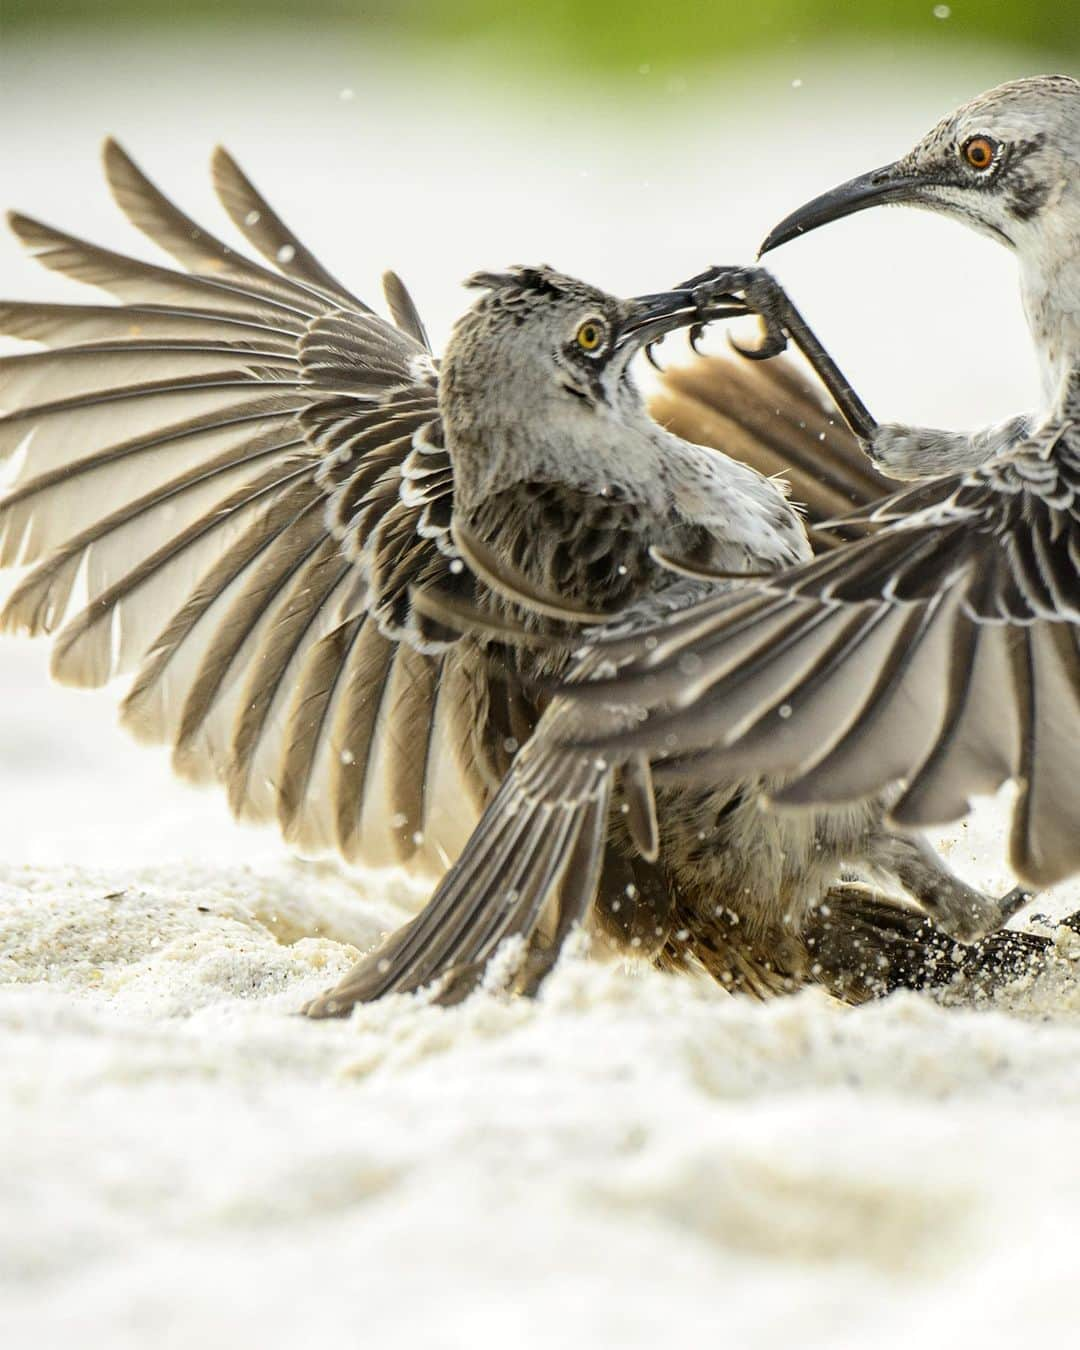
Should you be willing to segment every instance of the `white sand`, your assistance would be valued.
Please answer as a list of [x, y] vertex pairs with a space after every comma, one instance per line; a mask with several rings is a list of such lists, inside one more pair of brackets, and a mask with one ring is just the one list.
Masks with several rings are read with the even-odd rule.
[[[1049, 975], [996, 1009], [947, 1009], [910, 995], [851, 1012], [814, 993], [760, 1008], [693, 982], [569, 961], [534, 1004], [480, 998], [449, 1012], [391, 1000], [341, 1024], [307, 1024], [294, 1011], [419, 898], [403, 881], [290, 860], [270, 835], [234, 827], [219, 799], [173, 785], [161, 757], [129, 745], [114, 727], [110, 701], [48, 687], [41, 650], [8, 641], [0, 650], [0, 1335], [8, 1346], [590, 1346], [859, 1347], [1076, 1344], [1080, 1206], [1080, 1004], [1069, 943]], [[433, 93], [425, 70], [338, 50], [303, 52], [288, 80], [280, 48], [244, 59], [173, 52], [148, 76], [131, 53], [6, 53], [2, 198], [112, 241], [124, 239], [93, 176], [92, 146], [106, 129], [121, 132], [161, 178], [201, 206], [204, 149], [225, 135], [275, 200], [345, 276], [367, 290], [387, 263], [412, 280], [440, 338], [462, 298], [451, 283], [473, 267], [541, 257], [624, 290], [661, 285], [712, 260], [744, 256], [777, 213], [841, 176], [888, 157], [952, 102], [1011, 71], [999, 58], [911, 83], [898, 56], [813, 74], [781, 64], [741, 90], [642, 88], [658, 122], [624, 127], [625, 107], [556, 90], [542, 109], [520, 96], [470, 91], [469, 53], [445, 62]], [[777, 263], [880, 415], [986, 421], [1026, 406], [1035, 390], [1006, 258], [944, 223], [898, 213], [846, 223]], [[958, 868], [979, 884], [1005, 887], [1003, 807], [992, 804], [946, 842]], [[9, 294], [69, 293], [2, 245], [0, 279]], [[1037, 904], [1052, 915], [1080, 907], [1076, 881]], [[975, 342], [958, 358], [956, 336], [974, 313]], [[864, 327], [878, 306], [895, 319], [880, 334]], [[916, 293], [925, 275], [942, 296], [930, 307]]]

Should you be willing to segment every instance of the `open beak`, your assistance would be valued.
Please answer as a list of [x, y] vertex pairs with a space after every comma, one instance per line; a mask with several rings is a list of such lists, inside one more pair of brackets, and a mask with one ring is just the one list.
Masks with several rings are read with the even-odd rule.
[[667, 334], [682, 328], [701, 326], [713, 320], [741, 316], [748, 312], [745, 303], [735, 295], [719, 295], [704, 306], [692, 288], [684, 287], [676, 290], [637, 297], [629, 302], [629, 313], [620, 330], [616, 347], [633, 351], [649, 346]]
[[629, 312], [620, 329], [616, 345], [621, 348], [630, 347], [636, 350], [659, 339], [668, 333], [695, 323], [701, 318], [700, 311], [690, 290], [681, 289], [636, 297], [629, 302]]
[[806, 203], [783, 219], [768, 235], [758, 251], [760, 256], [818, 227], [871, 207], [884, 204], [912, 203], [919, 200], [920, 189], [926, 185], [924, 179], [902, 169], [897, 162], [854, 178]]

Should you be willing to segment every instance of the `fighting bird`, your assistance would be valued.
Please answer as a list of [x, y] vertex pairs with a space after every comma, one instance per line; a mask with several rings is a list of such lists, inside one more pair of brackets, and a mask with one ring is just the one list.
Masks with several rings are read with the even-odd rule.
[[606, 648], [615, 675], [574, 692], [579, 701], [638, 706], [638, 721], [594, 740], [609, 752], [655, 753], [663, 758], [663, 775], [702, 783], [749, 768], [784, 776], [768, 798], [777, 813], [849, 805], [884, 792], [891, 824], [910, 831], [955, 820], [969, 811], [971, 796], [1016, 783], [1009, 854], [1017, 875], [1030, 886], [1048, 886], [1080, 870], [1080, 82], [1064, 75], [1014, 81], [983, 94], [943, 119], [904, 157], [822, 195], [788, 216], [765, 239], [763, 253], [831, 221], [878, 204], [905, 203], [957, 218], [1011, 248], [1019, 261], [1023, 299], [1042, 374], [1043, 411], [970, 436], [893, 424], [876, 428], [866, 440], [875, 464], [890, 476], [921, 481], [843, 519], [865, 535], [824, 556], [718, 596]]
[[[323, 268], [223, 150], [213, 157], [214, 184], [229, 216], [266, 264], [216, 238], [177, 209], [113, 142], [104, 159], [112, 193], [132, 221], [183, 270], [120, 255], [17, 214], [11, 226], [41, 264], [108, 292], [119, 304], [3, 304], [0, 330], [46, 349], [2, 358], [0, 452], [17, 458], [17, 476], [0, 505], [0, 563], [26, 568], [2, 614], [6, 630], [54, 635], [52, 673], [66, 683], [96, 687], [130, 674], [122, 720], [142, 740], [168, 743], [184, 777], [223, 783], [238, 816], [275, 821], [300, 851], [445, 871], [481, 810], [484, 818], [426, 910], [310, 1012], [343, 1013], [354, 1001], [439, 980], [446, 1000], [469, 991], [504, 938], [524, 945], [521, 987], [537, 986], [573, 925], [587, 920], [617, 948], [674, 965], [700, 964], [731, 985], [765, 993], [819, 975], [855, 995], [874, 980], [926, 981], [924, 934], [898, 933], [913, 974], [830, 943], [828, 925], [806, 946], [822, 901], [843, 908], [850, 869], [891, 878], [938, 920], [938, 933], [972, 941], [998, 927], [1023, 897], [987, 898], [955, 878], [921, 841], [885, 829], [878, 801], [779, 818], [759, 811], [757, 771], [690, 788], [654, 792], [646, 755], [615, 761], [558, 749], [573, 706], [547, 692], [557, 677], [584, 679], [601, 667], [565, 640], [578, 624], [640, 611], [646, 618], [733, 583], [694, 579], [669, 562], [744, 575], [809, 558], [807, 526], [778, 483], [749, 465], [680, 439], [649, 418], [629, 366], [635, 353], [667, 331], [758, 308], [778, 314], [844, 397], [844, 386], [765, 273], [733, 269], [702, 284], [625, 301], [542, 266], [475, 276], [480, 292], [437, 364], [415, 306], [398, 277], [387, 273], [388, 323]], [[806, 393], [780, 374], [733, 381], [729, 422], [743, 421], [742, 450], [806, 462], [811, 444], [851, 503], [877, 480]]]

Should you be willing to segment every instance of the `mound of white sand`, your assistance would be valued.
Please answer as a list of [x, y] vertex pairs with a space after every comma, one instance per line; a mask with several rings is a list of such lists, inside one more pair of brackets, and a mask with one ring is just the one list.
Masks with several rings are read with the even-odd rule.
[[[911, 995], [852, 1012], [813, 992], [761, 1008], [702, 983], [568, 960], [534, 1003], [480, 997], [448, 1012], [394, 999], [340, 1023], [309, 1024], [295, 1013], [419, 898], [403, 881], [289, 860], [269, 837], [232, 826], [219, 799], [173, 786], [161, 758], [125, 743], [106, 703], [47, 687], [41, 651], [0, 646], [0, 1334], [10, 1347], [607, 1347], [712, 1344], [738, 1349], [1075, 1344], [1080, 1212], [1080, 967], [1069, 938], [1046, 974], [993, 1008], [947, 1008]], [[436, 332], [462, 300], [449, 282], [479, 266], [538, 256], [626, 290], [664, 284], [720, 255], [742, 256], [781, 208], [901, 148], [941, 110], [1008, 71], [988, 61], [911, 86], [909, 62], [870, 61], [878, 84], [869, 107], [842, 71], [815, 80], [782, 64], [749, 87], [644, 92], [668, 119], [623, 142], [553, 95], [538, 126], [533, 103], [467, 101], [467, 69], [442, 71], [441, 104], [424, 72], [335, 52], [175, 53], [156, 66], [149, 47], [86, 58], [84, 51], [9, 51], [3, 96], [14, 135], [0, 147], [4, 199], [111, 240], [123, 238], [93, 176], [92, 143], [115, 130], [198, 206], [205, 148], [226, 135], [289, 217], [361, 288], [392, 263], [433, 299]], [[1033, 388], [1006, 258], [942, 224], [896, 215], [842, 227], [782, 270], [843, 352], [846, 323], [865, 322], [870, 279], [889, 322], [875, 343], [848, 340], [852, 370], [882, 414], [986, 421], [1026, 406]], [[956, 864], [973, 882], [1004, 890], [1004, 807], [992, 805], [945, 841]], [[910, 264], [921, 248], [950, 318], [976, 316], [971, 381], [956, 372], [954, 325], [912, 313]], [[4, 247], [0, 278], [9, 294], [72, 295]], [[1036, 906], [1054, 916], [1080, 907], [1074, 882]], [[454, 227], [454, 191], [469, 181], [476, 209]], [[697, 182], [696, 227], [686, 228], [686, 192]], [[394, 210], [372, 209], [371, 184], [394, 199]], [[897, 249], [884, 277], [873, 249]]]
[[341, 1023], [311, 1024], [295, 1015], [302, 1002], [342, 973], [357, 951], [339, 938], [348, 912], [359, 945], [392, 917], [387, 908], [320, 871], [282, 862], [257, 868], [193, 864], [135, 868], [7, 866], [0, 873], [0, 1052], [3, 1064], [0, 1257], [8, 1345], [107, 1345], [646, 1346], [722, 1336], [730, 1346], [980, 1344], [1070, 1344], [1080, 1202], [1080, 986], [1066, 949], [1047, 978], [1013, 996], [1011, 1011], [945, 1009], [912, 994], [852, 1012], [814, 992], [760, 1008], [704, 984], [570, 960], [534, 1003], [480, 997], [447, 1012], [396, 998]]

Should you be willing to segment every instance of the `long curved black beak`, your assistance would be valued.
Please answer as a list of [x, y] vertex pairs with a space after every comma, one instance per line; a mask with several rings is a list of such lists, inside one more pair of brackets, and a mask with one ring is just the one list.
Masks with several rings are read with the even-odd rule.
[[690, 325], [700, 317], [692, 292], [686, 288], [636, 297], [629, 302], [629, 313], [619, 331], [616, 346], [621, 347], [629, 345], [639, 347], [657, 340], [668, 333]]
[[674, 290], [635, 297], [629, 303], [630, 311], [618, 334], [616, 346], [622, 348], [630, 346], [636, 349], [651, 344], [670, 332], [723, 318], [742, 316], [747, 312], [745, 304], [735, 296], [717, 296], [715, 301], [703, 307], [693, 289], [685, 287]]
[[897, 162], [854, 178], [811, 200], [784, 218], [767, 236], [759, 250], [760, 256], [816, 228], [877, 205], [910, 202], [917, 198], [918, 191], [924, 184], [923, 179], [903, 170]]

